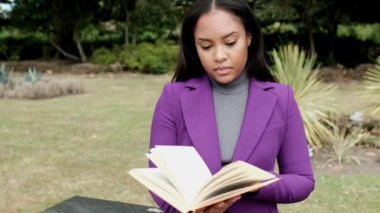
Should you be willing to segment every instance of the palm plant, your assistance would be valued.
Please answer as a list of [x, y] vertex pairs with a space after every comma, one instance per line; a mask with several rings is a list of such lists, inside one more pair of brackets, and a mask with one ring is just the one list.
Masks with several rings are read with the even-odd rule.
[[34, 67], [31, 68], [29, 67], [27, 72], [26, 73], [24, 77], [25, 81], [30, 81], [28, 82], [36, 83], [36, 82], [41, 80], [42, 76], [40, 72]]
[[4, 91], [6, 87], [7, 88], [12, 88], [14, 87], [14, 83], [11, 76], [12, 72], [12, 70], [7, 69], [5, 65], [6, 64], [1, 64], [0, 67], [0, 83]]
[[6, 85], [10, 83], [10, 79], [9, 72], [6, 68], [7, 67], [3, 64], [1, 64], [0, 67], [0, 84]]
[[332, 96], [336, 89], [336, 86], [322, 83], [317, 76], [317, 72], [313, 71], [315, 66], [316, 56], [315, 54], [308, 55], [305, 51], [301, 50], [297, 45], [289, 45], [280, 48], [272, 52], [272, 57], [274, 64], [271, 69], [273, 73], [280, 82], [292, 86], [297, 103], [298, 103], [303, 120], [309, 144], [312, 147], [321, 147], [323, 141], [331, 136], [331, 132], [325, 124], [334, 125], [329, 122], [328, 116], [328, 112], [336, 112], [336, 108]]
[[365, 75], [364, 78], [365, 91], [364, 96], [365, 100], [367, 100], [369, 104], [368, 107], [368, 111], [371, 115], [375, 115], [376, 113], [380, 113], [380, 56], [378, 59], [377, 57], [377, 62], [374, 68], [368, 70]]
[[369, 139], [370, 135], [366, 132], [359, 128], [354, 128], [350, 129], [336, 125], [335, 124], [331, 137], [331, 151], [329, 154], [329, 159], [326, 163], [333, 161], [337, 161], [340, 165], [344, 162], [354, 161], [358, 164], [360, 164], [360, 160], [352, 155], [352, 149], [360, 142]]

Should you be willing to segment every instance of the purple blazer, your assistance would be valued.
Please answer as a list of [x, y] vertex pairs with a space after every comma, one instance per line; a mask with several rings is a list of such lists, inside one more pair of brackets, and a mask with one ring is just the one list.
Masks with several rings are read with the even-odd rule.
[[[279, 174], [277, 174], [281, 179], [275, 183], [262, 189], [257, 193], [248, 193], [230, 207], [228, 213], [255, 212], [278, 212], [276, 203], [291, 203], [303, 200], [314, 190], [314, 181], [302, 119], [292, 91], [290, 87], [276, 83], [268, 82], [261, 82], [251, 79], [249, 87], [249, 91], [246, 109], [238, 141], [234, 152], [232, 161], [241, 160], [273, 173], [276, 160], [279, 166]], [[221, 159], [211, 85], [208, 76], [204, 76], [183, 82], [168, 83], [164, 88], [156, 106], [153, 118], [151, 130], [150, 147], [157, 145], [181, 145], [194, 146], [208, 166], [212, 173], [216, 173], [221, 167]], [[157, 196], [152, 194], [155, 201], [165, 212], [179, 212]], [[151, 167], [155, 166], [150, 162]]]

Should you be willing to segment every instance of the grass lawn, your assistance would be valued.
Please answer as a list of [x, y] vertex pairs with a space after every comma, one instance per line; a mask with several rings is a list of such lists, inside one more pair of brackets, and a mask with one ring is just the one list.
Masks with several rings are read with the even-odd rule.
[[[134, 167], [145, 167], [147, 163], [144, 154], [148, 147], [150, 123], [153, 110], [164, 83], [170, 81], [170, 76], [156, 76], [128, 74], [113, 76], [103, 75], [90, 78], [85, 76], [56, 76], [60, 77], [73, 77], [82, 79], [86, 90], [85, 94], [45, 100], [16, 100], [0, 99], [0, 212], [38, 212], [75, 195], [147, 205], [154, 205], [146, 190], [127, 175], [126, 171]], [[380, 176], [325, 176], [317, 174], [316, 190], [307, 201], [297, 204], [279, 206], [282, 212], [375, 212], [380, 208], [378, 200], [380, 196]], [[349, 111], [352, 107], [343, 110]], [[348, 92], [345, 88], [342, 92]]]

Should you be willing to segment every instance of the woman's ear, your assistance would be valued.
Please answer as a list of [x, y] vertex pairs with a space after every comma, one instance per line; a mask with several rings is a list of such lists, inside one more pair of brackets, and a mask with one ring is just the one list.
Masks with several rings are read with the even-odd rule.
[[246, 39], [247, 39], [247, 43], [248, 45], [246, 46], [250, 46], [252, 37], [253, 36], [249, 33], [248, 32]]

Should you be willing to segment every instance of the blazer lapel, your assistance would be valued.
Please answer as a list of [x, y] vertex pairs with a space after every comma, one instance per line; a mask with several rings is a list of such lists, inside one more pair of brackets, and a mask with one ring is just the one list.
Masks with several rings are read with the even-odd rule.
[[246, 161], [254, 149], [264, 131], [273, 111], [275, 105], [277, 100], [277, 97], [268, 92], [264, 90], [270, 88], [268, 84], [251, 80], [250, 83], [249, 92], [245, 114], [242, 125], [239, 138], [234, 152], [232, 161], [241, 160]]
[[182, 107], [185, 124], [190, 137], [194, 146], [202, 157], [213, 174], [221, 168], [221, 157], [218, 139], [217, 128], [214, 109], [214, 105], [210, 81], [206, 75], [200, 78], [189, 80], [186, 85], [189, 89], [188, 91], [184, 92], [180, 95], [180, 99]]

